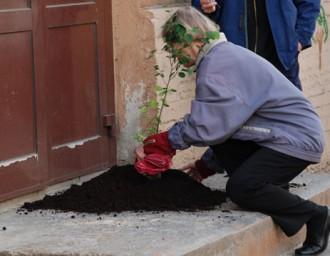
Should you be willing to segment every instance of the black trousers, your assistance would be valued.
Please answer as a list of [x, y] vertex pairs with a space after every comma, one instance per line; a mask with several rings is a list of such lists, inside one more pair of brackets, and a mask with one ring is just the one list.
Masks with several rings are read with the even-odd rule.
[[324, 206], [320, 206], [310, 201], [303, 199], [296, 195], [292, 194], [287, 190], [282, 188], [281, 185], [286, 184], [298, 175], [311, 163], [258, 145], [254, 142], [229, 139], [224, 143], [211, 147], [218, 159], [221, 166], [227, 171], [229, 178], [226, 187], [226, 191], [230, 199], [241, 207], [260, 212], [271, 216], [276, 224], [278, 224], [287, 236], [291, 236], [297, 233], [302, 227], [307, 222], [316, 214], [324, 210]]

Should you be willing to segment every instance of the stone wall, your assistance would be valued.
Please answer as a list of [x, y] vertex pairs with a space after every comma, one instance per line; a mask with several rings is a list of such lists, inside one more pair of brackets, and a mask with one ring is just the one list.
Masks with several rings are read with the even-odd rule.
[[[138, 109], [143, 102], [151, 97], [155, 97], [152, 88], [155, 84], [162, 84], [161, 78], [155, 79], [153, 66], [157, 64], [161, 69], [168, 70], [168, 65], [164, 53], [159, 52], [163, 44], [160, 34], [162, 24], [178, 6], [188, 5], [190, 1], [158, 0], [122, 1], [113, 1], [113, 18], [114, 34], [116, 95], [118, 138], [118, 164], [132, 162], [133, 158], [132, 152], [137, 144], [133, 136], [139, 127], [143, 126]], [[330, 39], [324, 45], [320, 54], [317, 42], [313, 47], [302, 52], [300, 56], [301, 70], [301, 76], [305, 94], [309, 97], [319, 113], [324, 124], [328, 145], [330, 141]], [[190, 102], [194, 95], [194, 76], [184, 80], [175, 80], [172, 84], [172, 88], [177, 89], [177, 93], [171, 95], [168, 99], [170, 107], [165, 109], [162, 119], [162, 130], [166, 129], [190, 111]], [[179, 153], [175, 158], [175, 167], [179, 167], [199, 157], [204, 149], [198, 148], [193, 148]], [[322, 164], [313, 167], [313, 169], [330, 169], [330, 145], [327, 146]], [[330, 0], [323, 1], [329, 20], [330, 8]], [[153, 59], [146, 59], [154, 48], [158, 50]], [[318, 67], [320, 55], [322, 59], [322, 68]]]
[[[321, 165], [314, 166], [310, 169], [317, 170], [325, 170], [330, 171], [330, 37], [327, 42], [322, 44], [322, 49], [319, 48], [320, 44], [317, 39], [317, 35], [315, 33], [314, 39], [315, 39], [313, 47], [303, 51], [299, 57], [301, 66], [301, 79], [303, 84], [304, 94], [310, 99], [320, 116], [324, 126], [326, 137], [326, 148]], [[330, 26], [330, 0], [322, 1], [326, 12], [329, 26]], [[317, 32], [322, 29], [319, 25], [316, 29]]]
[[142, 7], [140, 1], [132, 0], [124, 1], [117, 0], [112, 1], [114, 53], [116, 116], [117, 126], [117, 164], [124, 164], [132, 161], [132, 153], [136, 145], [134, 138], [134, 134], [140, 125], [140, 117], [138, 112], [138, 108], [147, 96], [150, 89], [150, 85], [154, 83], [153, 73], [151, 69], [153, 63], [145, 60], [150, 49], [154, 49], [154, 27], [147, 12]]
[[[133, 152], [138, 143], [134, 140], [134, 135], [144, 124], [138, 109], [145, 101], [155, 96], [152, 88], [159, 82], [154, 75], [154, 65], [160, 65], [162, 69], [166, 69], [166, 64], [163, 57], [158, 51], [154, 58], [148, 59], [150, 52], [154, 49], [160, 50], [162, 44], [160, 36], [160, 28], [166, 18], [169, 14], [168, 10], [172, 11], [178, 6], [186, 5], [188, 1], [160, 0], [128, 1], [113, 1], [114, 56], [115, 62], [115, 79], [117, 134], [117, 154], [118, 164], [123, 164], [133, 162]], [[164, 130], [176, 119], [178, 119], [190, 110], [190, 101], [193, 96], [194, 90], [193, 77], [188, 82], [180, 83], [174, 80], [174, 87], [178, 87], [178, 92], [174, 97], [170, 97], [168, 101], [171, 107], [165, 111], [163, 121], [164, 125], [160, 128]], [[179, 163], [184, 155], [179, 154]]]

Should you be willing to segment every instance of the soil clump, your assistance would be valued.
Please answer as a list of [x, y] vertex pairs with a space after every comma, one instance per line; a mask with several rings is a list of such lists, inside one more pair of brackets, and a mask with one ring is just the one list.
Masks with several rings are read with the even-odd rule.
[[47, 196], [42, 200], [30, 203], [25, 203], [22, 208], [29, 211], [49, 209], [67, 212], [67, 211], [102, 214], [105, 213], [129, 211], [187, 211], [208, 210], [213, 209], [221, 205], [226, 199], [225, 193], [221, 191], [214, 191], [190, 178], [187, 174], [177, 170], [170, 170], [162, 174], [162, 179], [151, 180], [137, 173], [132, 165], [128, 165], [120, 167], [116, 166], [99, 176], [81, 185], [74, 185], [68, 190], [62, 193], [51, 196]]

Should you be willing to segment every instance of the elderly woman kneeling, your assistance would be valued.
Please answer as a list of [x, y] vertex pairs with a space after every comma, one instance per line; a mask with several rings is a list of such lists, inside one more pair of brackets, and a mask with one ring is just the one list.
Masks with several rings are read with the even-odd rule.
[[169, 163], [176, 150], [183, 150], [193, 146], [209, 147], [202, 158], [189, 165], [189, 174], [200, 181], [220, 169], [225, 169], [229, 176], [226, 189], [231, 200], [246, 209], [262, 212], [272, 217], [275, 223], [279, 225], [287, 236], [295, 235], [306, 223], [307, 235], [303, 246], [295, 251], [296, 255], [315, 255], [326, 250], [330, 228], [330, 219], [327, 206], [321, 206], [292, 194], [282, 186], [288, 183], [299, 174], [309, 165], [320, 161], [324, 146], [324, 136], [321, 122], [312, 105], [297, 88], [267, 61], [248, 50], [226, 41], [225, 35], [221, 33], [219, 39], [213, 40], [208, 36], [218, 30], [217, 25], [193, 8], [183, 8], [176, 11], [163, 27], [163, 38], [169, 46], [167, 50], [186, 67], [196, 66], [196, 95], [191, 104], [191, 112], [167, 131], [149, 137], [144, 141], [143, 152], [136, 164], [136, 169], [141, 173], [147, 173], [152, 169], [152, 174], [163, 171], [157, 163], [148, 160], [148, 156]]

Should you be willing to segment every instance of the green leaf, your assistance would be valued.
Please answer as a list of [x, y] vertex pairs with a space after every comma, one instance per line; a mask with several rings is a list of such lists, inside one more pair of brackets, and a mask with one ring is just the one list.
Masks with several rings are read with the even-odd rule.
[[162, 49], [164, 51], [168, 52], [170, 49], [169, 45], [165, 44]]
[[160, 95], [158, 96], [163, 96], [167, 94], [167, 90], [165, 89], [163, 90], [158, 93]]
[[143, 142], [146, 137], [147, 137], [146, 134], [140, 131], [138, 132], [134, 135], [134, 139], [139, 142]]
[[184, 68], [183, 67], [182, 72], [184, 72], [190, 76], [191, 75], [194, 73], [194, 68]]
[[139, 111], [142, 113], [146, 113], [148, 111], [148, 107], [147, 106], [144, 106], [140, 107]]
[[191, 62], [191, 58], [189, 56], [182, 54], [178, 56], [178, 58], [179, 64], [183, 65], [187, 64]]
[[217, 31], [210, 31], [206, 32], [206, 38], [210, 40], [216, 40], [220, 38], [220, 33]]
[[175, 24], [174, 22], [174, 31], [179, 37], [180, 38], [182, 39], [186, 33], [186, 29], [180, 24], [176, 22]]
[[149, 133], [147, 134], [151, 134], [149, 135], [157, 133], [157, 127], [150, 127], [145, 130]]
[[153, 99], [151, 101], [150, 99], [148, 106], [149, 104], [149, 107], [153, 109], [157, 109], [159, 104], [157, 101], [158, 100]]
[[203, 38], [200, 40], [204, 43], [209, 43], [210, 40], [207, 38]]
[[151, 50], [148, 57], [146, 58], [148, 59], [152, 58], [155, 54], [157, 50], [156, 49], [152, 49], [154, 50]]
[[193, 74], [197, 71], [196, 70], [195, 68], [190, 68], [188, 72], [190, 76], [191, 75]]
[[155, 85], [155, 88], [156, 92], [162, 91], [164, 88], [158, 85]]
[[190, 34], [185, 34], [183, 38], [184, 40], [184, 44], [189, 45], [193, 42], [193, 36]]
[[163, 78], [165, 77], [164, 73], [162, 72], [159, 72], [155, 73], [156, 78], [158, 76], [159, 76]]
[[185, 78], [186, 76], [187, 75], [183, 72], [179, 72], [178, 74], [180, 78]]
[[191, 32], [195, 34], [200, 33], [200, 29], [197, 27], [193, 27], [191, 31]]

